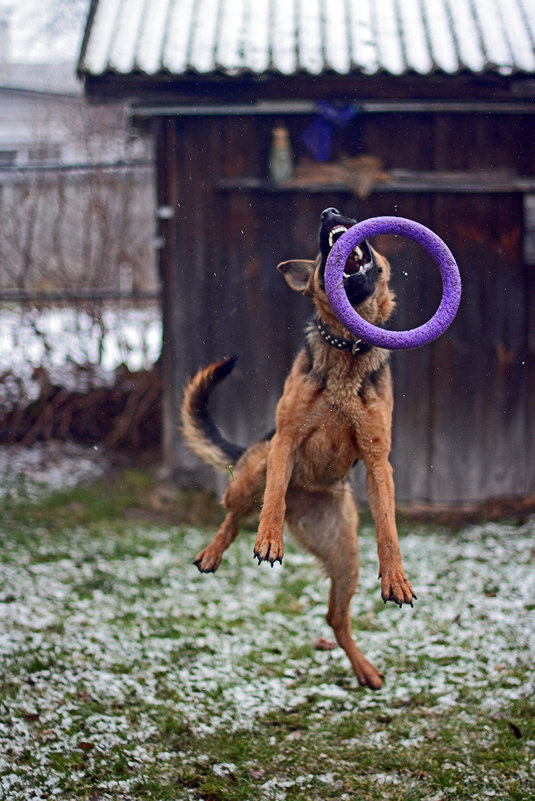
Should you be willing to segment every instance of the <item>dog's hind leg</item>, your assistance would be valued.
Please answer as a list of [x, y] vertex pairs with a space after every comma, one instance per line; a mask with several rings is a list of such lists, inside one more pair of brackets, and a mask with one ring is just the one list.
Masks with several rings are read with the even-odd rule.
[[207, 573], [216, 571], [221, 561], [223, 553], [232, 543], [238, 534], [239, 528], [239, 518], [234, 512], [230, 511], [226, 515], [224, 520], [218, 531], [209, 545], [202, 550], [195, 558], [194, 563], [200, 572]]
[[210, 544], [197, 555], [194, 561], [200, 572], [215, 572], [220, 564], [224, 551], [231, 545], [238, 535], [240, 521], [252, 516], [260, 510], [265, 485], [266, 463], [268, 443], [264, 441], [254, 445], [245, 453], [236, 466], [223, 496], [222, 502], [227, 512], [224, 520]]
[[287, 521], [290, 532], [322, 562], [331, 580], [328, 611], [326, 618], [333, 629], [337, 641], [347, 655], [360, 684], [378, 690], [382, 685], [382, 675], [364, 656], [357, 646], [351, 633], [350, 601], [357, 587], [359, 566], [357, 533], [358, 515], [350, 487], [342, 487], [335, 491], [316, 493], [289, 492]]

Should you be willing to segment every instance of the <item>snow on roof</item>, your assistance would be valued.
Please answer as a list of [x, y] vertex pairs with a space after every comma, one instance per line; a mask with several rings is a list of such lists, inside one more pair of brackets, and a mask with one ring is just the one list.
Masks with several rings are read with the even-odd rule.
[[463, 71], [481, 74], [491, 72], [507, 75], [535, 72], [535, 3], [531, 0], [417, 0], [237, 0], [109, 0], [94, 0], [79, 64], [81, 74], [97, 76], [107, 73], [156, 75], [259, 74], [268, 73], [284, 75], [333, 73], [338, 74], [453, 74]]

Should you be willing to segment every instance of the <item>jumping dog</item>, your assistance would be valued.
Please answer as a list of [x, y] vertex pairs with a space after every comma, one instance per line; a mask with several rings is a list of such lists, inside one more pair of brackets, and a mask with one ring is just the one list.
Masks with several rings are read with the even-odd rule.
[[[319, 253], [315, 261], [291, 260], [277, 266], [291, 289], [311, 298], [316, 313], [306, 326], [304, 346], [295, 359], [276, 409], [276, 432], [244, 449], [225, 441], [208, 412], [208, 400], [214, 388], [234, 367], [235, 357], [214, 363], [200, 370], [186, 385], [181, 411], [183, 438], [194, 453], [217, 469], [234, 469], [222, 501], [227, 514], [213, 541], [196, 556], [195, 564], [203, 574], [217, 570], [224, 552], [236, 537], [241, 520], [261, 513], [253, 554], [259, 561], [283, 562], [283, 522], [296, 540], [319, 559], [331, 580], [327, 618], [360, 683], [376, 690], [382, 685], [382, 674], [361, 653], [351, 635], [350, 604], [358, 579], [357, 510], [348, 480], [349, 471], [358, 459], [366, 466], [368, 498], [376, 529], [382, 599], [410, 605], [417, 598], [403, 570], [395, 520], [393, 472], [389, 462], [393, 400], [388, 351], [354, 339], [335, 317], [325, 295], [324, 278], [326, 259], [335, 241], [356, 221], [331, 207], [322, 213], [319, 234]], [[342, 276], [349, 301], [363, 318], [376, 326], [387, 322], [395, 306], [394, 296], [389, 286], [390, 269], [388, 261], [364, 241], [349, 254]]]

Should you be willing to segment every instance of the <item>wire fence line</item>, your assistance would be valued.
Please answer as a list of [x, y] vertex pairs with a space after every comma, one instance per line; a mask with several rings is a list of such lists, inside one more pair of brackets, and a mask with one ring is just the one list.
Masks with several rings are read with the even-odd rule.
[[0, 290], [38, 291], [79, 290], [94, 287], [127, 291], [154, 291], [158, 284], [155, 267], [154, 178], [152, 163], [146, 159], [136, 163], [120, 162], [102, 164], [8, 168], [0, 171], [0, 212], [3, 221], [0, 230]]
[[48, 173], [91, 172], [97, 170], [114, 170], [133, 169], [143, 167], [149, 167], [154, 168], [154, 161], [151, 159], [142, 158], [140, 159], [123, 159], [99, 162], [58, 163], [15, 165], [0, 165], [0, 182], [9, 176], [23, 175], [29, 173]]
[[97, 300], [113, 300], [137, 302], [151, 300], [158, 300], [162, 293], [158, 290], [145, 290], [127, 292], [119, 290], [103, 290], [97, 287], [91, 287], [86, 289], [63, 291], [38, 292], [27, 290], [8, 289], [0, 292], [0, 301], [20, 303], [38, 303], [71, 302]]
[[153, 162], [148, 159], [91, 164], [33, 165], [0, 169], [0, 318], [0, 441], [32, 444], [38, 440], [57, 438], [104, 442], [109, 447], [157, 445], [159, 435], [159, 408], [160, 380], [157, 365], [161, 344], [160, 289], [156, 266], [155, 205]]

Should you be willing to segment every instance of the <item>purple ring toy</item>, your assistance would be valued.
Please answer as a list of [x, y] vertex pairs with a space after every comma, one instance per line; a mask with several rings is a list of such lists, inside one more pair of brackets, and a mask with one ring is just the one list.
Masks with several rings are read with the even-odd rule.
[[[409, 349], [419, 347], [434, 341], [449, 327], [456, 315], [461, 297], [461, 281], [458, 266], [449, 248], [436, 234], [424, 225], [403, 217], [383, 216], [367, 219], [351, 227], [335, 242], [327, 259], [325, 270], [325, 287], [328, 300], [338, 320], [354, 335], [370, 344], [389, 349]], [[435, 314], [424, 324], [416, 328], [404, 331], [391, 331], [374, 326], [360, 317], [350, 304], [343, 284], [343, 270], [350, 253], [363, 240], [381, 233], [397, 234], [414, 240], [428, 252], [440, 269], [443, 290], [441, 302]]]

